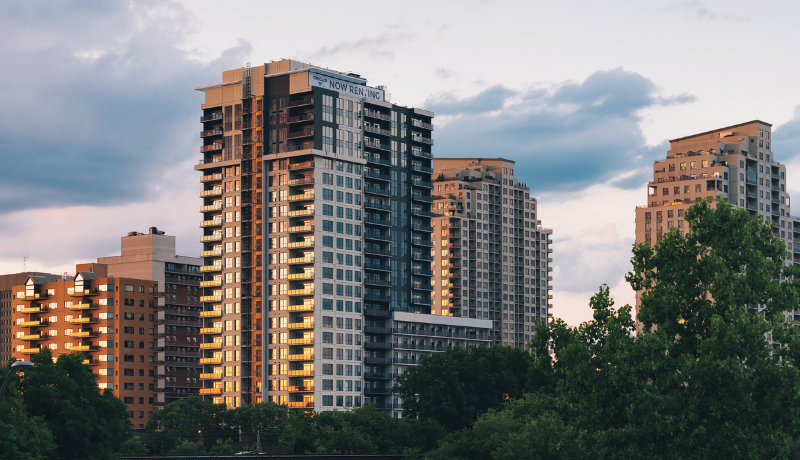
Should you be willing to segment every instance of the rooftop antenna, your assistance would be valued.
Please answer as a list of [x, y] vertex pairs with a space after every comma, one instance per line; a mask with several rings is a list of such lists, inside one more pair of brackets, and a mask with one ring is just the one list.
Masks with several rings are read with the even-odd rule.
[[24, 256], [23, 257], [23, 272], [26, 273], [27, 273], [27, 264], [28, 256], [26, 255]]

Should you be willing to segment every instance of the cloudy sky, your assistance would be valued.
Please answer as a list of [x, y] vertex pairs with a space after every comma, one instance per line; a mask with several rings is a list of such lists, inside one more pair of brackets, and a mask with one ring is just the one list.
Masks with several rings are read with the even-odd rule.
[[800, 3], [787, 1], [584, 1], [322, 2], [204, 1], [87, 1], [30, 0], [0, 3], [0, 142], [0, 273], [21, 271], [25, 254], [29, 269], [59, 273], [74, 270], [74, 263], [117, 253], [120, 235], [154, 226], [178, 237], [179, 252], [188, 256], [199, 252], [199, 174], [191, 168], [199, 158], [198, 117], [202, 94], [191, 88], [220, 81], [222, 70], [287, 58], [365, 75], [371, 85], [388, 85], [394, 102], [436, 112], [435, 155], [505, 157], [518, 161], [516, 171], [539, 199], [543, 224], [554, 229], [554, 314], [574, 325], [589, 318], [588, 297], [606, 282], [620, 305], [634, 300], [625, 280], [634, 233], [634, 206], [645, 204], [645, 184], [653, 161], [666, 155], [666, 140], [758, 118], [773, 124], [776, 159], [789, 165], [789, 191], [800, 195], [800, 62], [795, 55], [800, 39]]

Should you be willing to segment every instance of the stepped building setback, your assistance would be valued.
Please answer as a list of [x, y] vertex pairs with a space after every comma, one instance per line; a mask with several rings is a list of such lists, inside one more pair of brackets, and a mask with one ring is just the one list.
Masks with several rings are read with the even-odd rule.
[[444, 350], [449, 345], [471, 346], [490, 343], [491, 319], [433, 315], [432, 228], [433, 112], [389, 103], [385, 87], [370, 87], [358, 73], [334, 71], [291, 60], [223, 72], [222, 82], [198, 88], [205, 96], [200, 118], [202, 145], [197, 170], [201, 172], [202, 282], [202, 395], [231, 407], [268, 400], [286, 404], [291, 408], [336, 409], [372, 403], [399, 416], [402, 403], [392, 396], [394, 377], [425, 354]]
[[786, 245], [789, 255], [788, 263], [800, 263], [800, 248], [796, 243], [800, 238], [800, 218], [791, 216], [789, 195], [786, 189], [786, 166], [776, 161], [771, 146], [771, 124], [756, 120], [671, 140], [667, 158], [656, 162], [653, 169], [653, 179], [647, 186], [647, 205], [636, 208], [636, 243], [656, 244], [665, 233], [676, 226], [683, 235], [689, 230], [683, 218], [686, 208], [701, 200], [710, 199], [714, 206], [721, 196], [736, 207], [745, 209], [771, 226], [775, 238], [780, 238]]

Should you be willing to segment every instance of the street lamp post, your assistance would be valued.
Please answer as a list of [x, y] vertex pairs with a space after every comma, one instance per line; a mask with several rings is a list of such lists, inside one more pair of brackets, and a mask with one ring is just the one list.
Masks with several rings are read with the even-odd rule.
[[2, 385], [0, 388], [0, 401], [8, 384], [9, 379], [12, 373], [28, 368], [33, 367], [33, 363], [25, 361], [15, 361], [11, 366], [9, 372], [7, 373]]

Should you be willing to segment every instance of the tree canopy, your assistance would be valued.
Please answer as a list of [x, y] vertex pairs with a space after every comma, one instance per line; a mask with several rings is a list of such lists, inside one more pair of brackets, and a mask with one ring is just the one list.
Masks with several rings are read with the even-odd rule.
[[[428, 458], [548, 458], [771, 459], [797, 455], [795, 439], [800, 435], [800, 374], [800, 336], [782, 313], [800, 308], [796, 267], [787, 264], [784, 244], [772, 236], [772, 229], [758, 219], [721, 201], [716, 208], [705, 201], [685, 211], [690, 232], [682, 236], [676, 227], [654, 246], [636, 245], [632, 257], [633, 271], [626, 276], [634, 289], [642, 293], [636, 326], [630, 306], [616, 308], [605, 285], [591, 300], [594, 320], [572, 328], [560, 320], [537, 324], [531, 344], [531, 363], [526, 397], [483, 415], [473, 426], [449, 436]], [[771, 346], [768, 336], [781, 343]]]
[[468, 350], [457, 347], [424, 358], [419, 366], [409, 368], [408, 373], [398, 376], [396, 389], [403, 401], [404, 416], [435, 420], [451, 432], [472, 424], [479, 415], [490, 409], [500, 409], [504, 401], [521, 397], [525, 389], [531, 356], [520, 348], [496, 346], [492, 347], [473, 347]]

